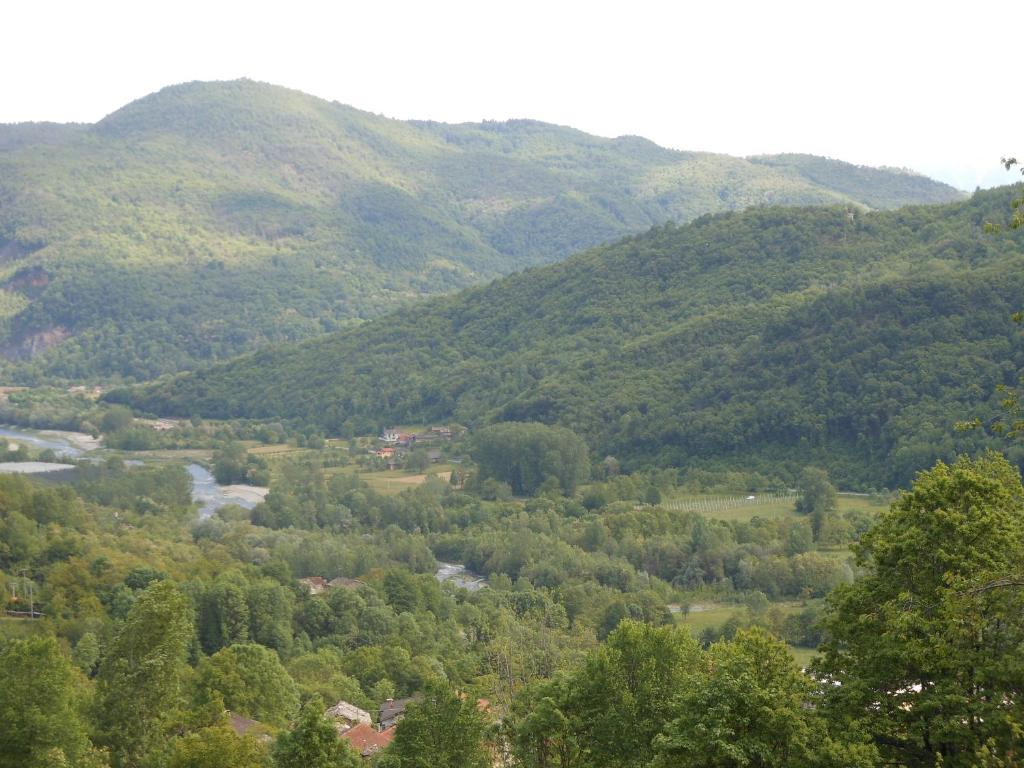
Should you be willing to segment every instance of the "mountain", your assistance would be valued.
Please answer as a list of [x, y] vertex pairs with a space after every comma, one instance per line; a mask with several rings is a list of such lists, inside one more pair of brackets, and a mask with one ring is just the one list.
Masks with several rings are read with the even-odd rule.
[[0, 127], [0, 354], [9, 361], [5, 378], [146, 378], [226, 357], [267, 342], [303, 339], [385, 313], [424, 295], [447, 292], [535, 265], [672, 220], [684, 223], [702, 214], [756, 205], [841, 203], [864, 209], [955, 200], [960, 192], [922, 176], [800, 156], [750, 159], [665, 149], [638, 137], [598, 138], [573, 129], [525, 120], [456, 125], [392, 120], [279, 87], [244, 81], [174, 85], [130, 104], [93, 125], [26, 124]]
[[1005, 220], [1013, 190], [1003, 187], [954, 204], [865, 213], [853, 207], [766, 208], [703, 217], [682, 227], [669, 225], [477, 288], [410, 307], [363, 325], [301, 344], [268, 349], [206, 369], [111, 394], [110, 399], [166, 415], [284, 419], [335, 434], [360, 434], [390, 423], [536, 421], [568, 426], [584, 436], [598, 455], [613, 454], [628, 466], [736, 463], [771, 465], [825, 463], [843, 485], [896, 487], [938, 458], [980, 443], [977, 435], [957, 435], [951, 425], [998, 403], [997, 384], [1014, 384], [1024, 369], [1024, 340], [1010, 319], [1024, 294], [1024, 231], [987, 235], [984, 223]]

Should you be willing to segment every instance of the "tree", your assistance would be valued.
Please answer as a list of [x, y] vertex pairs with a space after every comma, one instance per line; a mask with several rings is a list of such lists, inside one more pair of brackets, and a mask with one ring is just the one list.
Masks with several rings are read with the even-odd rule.
[[299, 709], [299, 698], [296, 686], [274, 651], [257, 644], [239, 644], [224, 648], [202, 662], [198, 670], [198, 682], [201, 698], [208, 700], [219, 694], [228, 710], [279, 726], [286, 725]]
[[834, 741], [827, 732], [825, 720], [813, 705], [817, 685], [796, 666], [785, 645], [757, 629], [738, 632], [734, 640], [716, 642], [688, 676], [673, 707], [679, 714], [655, 740], [657, 757], [651, 765], [657, 768], [782, 768], [871, 768], [877, 756], [868, 744]]
[[110, 434], [123, 431], [131, 427], [134, 421], [132, 411], [127, 407], [120, 405], [114, 405], [104, 413], [100, 422], [100, 429], [105, 434]]
[[670, 716], [670, 703], [698, 659], [699, 647], [687, 631], [671, 626], [657, 627], [625, 618], [609, 636], [605, 644], [591, 654], [584, 665], [572, 675], [567, 684], [565, 700], [558, 705], [571, 719], [580, 748], [590, 755], [593, 764], [611, 768], [642, 767], [653, 757], [652, 742]]
[[250, 613], [246, 592], [247, 582], [238, 572], [222, 575], [203, 597], [200, 615], [199, 633], [204, 652], [213, 653], [223, 647], [233, 644], [246, 642], [249, 638]]
[[480, 480], [492, 479], [508, 483], [515, 493], [530, 495], [536, 492], [549, 477], [555, 477], [564, 495], [572, 495], [579, 483], [587, 479], [590, 469], [587, 447], [581, 438], [566, 428], [534, 423], [506, 422], [484, 428], [474, 436], [470, 454], [478, 466]]
[[582, 755], [572, 722], [562, 709], [560, 703], [565, 698], [558, 681], [544, 683], [539, 690], [519, 697], [514, 715], [515, 719], [511, 731], [511, 747], [518, 764], [528, 768], [573, 768], [581, 765]]
[[413, 612], [417, 609], [419, 602], [419, 593], [415, 579], [408, 571], [396, 569], [390, 569], [384, 577], [384, 589], [387, 602], [396, 613]]
[[100, 646], [96, 635], [92, 632], [85, 632], [76, 644], [72, 654], [72, 662], [85, 674], [91, 676], [95, 668], [100, 656]]
[[387, 750], [400, 768], [489, 768], [493, 761], [484, 741], [487, 722], [473, 698], [459, 694], [446, 682], [435, 682], [428, 686], [422, 701], [410, 704], [397, 727], [394, 740]]
[[255, 738], [237, 735], [223, 723], [186, 735], [176, 741], [167, 768], [268, 768], [268, 752], [266, 747]]
[[360, 757], [340, 739], [334, 726], [323, 716], [324, 706], [322, 700], [315, 696], [303, 706], [298, 719], [291, 730], [279, 736], [272, 751], [274, 768], [358, 768], [361, 762]]
[[911, 491], [898, 499], [855, 548], [858, 563], [867, 573], [852, 584], [837, 588], [829, 598], [824, 625], [827, 637], [816, 670], [837, 684], [827, 688], [830, 717], [865, 727], [874, 736], [885, 759], [911, 766], [931, 766], [939, 755], [945, 768], [973, 765], [974, 755], [984, 748], [998, 756], [1011, 756], [1024, 712], [1024, 674], [1019, 650], [1024, 642], [1024, 590], [1010, 586], [1024, 583], [1024, 493], [1017, 470], [998, 454], [988, 453], [977, 459], [962, 458], [950, 467], [941, 462], [918, 476]]
[[54, 638], [46, 637], [11, 642], [0, 650], [0, 734], [0, 768], [47, 768], [61, 760], [72, 766], [84, 764], [91, 751], [76, 692], [81, 685], [81, 678], [75, 672]]
[[187, 600], [170, 581], [161, 581], [153, 584], [139, 595], [101, 662], [97, 678], [96, 720], [100, 743], [110, 748], [115, 768], [133, 768], [142, 764], [145, 757], [160, 746], [166, 737], [164, 726], [179, 703], [180, 686], [185, 665], [185, 649], [192, 632], [190, 610]]
[[227, 484], [245, 482], [248, 469], [249, 458], [245, 446], [241, 443], [232, 440], [213, 453], [213, 473], [218, 483]]
[[808, 467], [802, 471], [799, 483], [801, 494], [795, 505], [796, 512], [810, 517], [813, 537], [816, 542], [820, 538], [828, 518], [835, 510], [837, 506], [837, 495], [836, 490], [829, 480], [828, 472], [820, 468]]
[[[1015, 197], [1011, 203], [1012, 215], [1009, 227], [1015, 229], [1024, 226], [1024, 195]], [[1017, 158], [1002, 158], [1002, 163], [1008, 171], [1018, 164]], [[999, 226], [991, 227], [988, 228], [998, 230]], [[1024, 174], [1024, 167], [1020, 167], [1021, 173]]]

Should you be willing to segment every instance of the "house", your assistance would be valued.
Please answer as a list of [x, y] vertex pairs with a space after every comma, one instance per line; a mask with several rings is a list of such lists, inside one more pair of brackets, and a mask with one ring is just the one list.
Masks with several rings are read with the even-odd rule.
[[389, 428], [384, 430], [379, 438], [383, 443], [392, 444], [399, 442], [399, 432], [393, 428]]
[[317, 576], [299, 579], [299, 583], [306, 587], [312, 595], [318, 595], [324, 593], [328, 588], [328, 582], [323, 577]]
[[366, 725], [372, 729], [372, 720], [369, 713], [345, 701], [340, 701], [325, 711], [324, 716], [334, 721], [339, 734], [343, 735], [351, 729], [360, 725]]
[[452, 435], [452, 431], [450, 427], [444, 426], [437, 427], [433, 426], [430, 428], [430, 432], [434, 433], [444, 439], [450, 439]]
[[404, 715], [408, 704], [416, 699], [410, 697], [402, 699], [388, 699], [380, 705], [379, 712], [378, 723], [382, 729], [389, 729], [398, 723]]
[[395, 448], [389, 446], [378, 449], [373, 454], [379, 458], [388, 459], [394, 457], [395, 453]]
[[397, 437], [397, 444], [401, 446], [408, 447], [412, 445], [416, 441], [416, 437], [414, 434], [404, 433], [399, 433]]
[[340, 576], [331, 580], [328, 584], [328, 589], [333, 589], [340, 588], [352, 590], [358, 590], [360, 587], [365, 586], [365, 582], [355, 579]]
[[271, 735], [267, 732], [267, 726], [260, 722], [243, 716], [233, 712], [226, 711], [227, 723], [231, 730], [239, 737], [248, 735], [264, 742], [268, 742], [272, 739]]
[[364, 759], [369, 758], [379, 751], [387, 747], [393, 739], [395, 734], [395, 728], [378, 731], [371, 725], [362, 723], [341, 734], [341, 738], [349, 743]]
[[438, 449], [432, 449], [427, 452], [427, 456], [428, 460], [432, 463], [439, 463], [442, 458], [442, 452]]

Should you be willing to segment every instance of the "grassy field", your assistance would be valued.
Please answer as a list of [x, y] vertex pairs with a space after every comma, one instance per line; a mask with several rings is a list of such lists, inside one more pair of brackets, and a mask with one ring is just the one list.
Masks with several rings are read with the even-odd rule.
[[817, 655], [814, 649], [800, 647], [789, 645], [789, 651], [799, 666], [804, 669], [809, 666], [811, 660]]
[[[678, 623], [688, 628], [693, 636], [699, 638], [704, 629], [719, 627], [735, 615], [746, 613], [745, 609], [742, 605], [710, 602], [708, 603], [693, 603], [690, 610], [687, 614], [676, 614]], [[812, 649], [788, 645], [791, 654], [801, 667], [806, 667], [816, 652]], [[771, 605], [782, 609], [785, 613], [797, 613], [803, 609], [803, 605], [798, 602], [779, 602]]]
[[146, 462], [159, 461], [178, 461], [208, 463], [212, 461], [212, 449], [187, 448], [185, 449], [163, 449], [148, 451], [123, 451], [118, 453], [123, 459], [138, 459]]
[[[773, 499], [759, 498], [756, 493], [752, 501], [741, 495], [690, 495], [674, 496], [664, 500], [661, 505], [667, 508], [675, 508], [696, 511], [710, 518], [733, 522], [746, 522], [756, 517], [775, 520], [794, 515], [795, 497]], [[838, 498], [838, 509], [840, 513], [853, 510], [861, 510], [876, 514], [886, 508], [887, 504], [879, 504], [869, 497], [840, 494]]]
[[426, 481], [428, 473], [436, 475], [442, 480], [447, 481], [452, 470], [452, 465], [446, 463], [432, 464], [426, 473], [421, 473], [399, 470], [366, 471], [354, 472], [351, 467], [342, 467], [326, 470], [333, 474], [347, 473], [355, 474], [369, 485], [372, 490], [385, 495], [397, 495], [403, 491], [421, 484]]

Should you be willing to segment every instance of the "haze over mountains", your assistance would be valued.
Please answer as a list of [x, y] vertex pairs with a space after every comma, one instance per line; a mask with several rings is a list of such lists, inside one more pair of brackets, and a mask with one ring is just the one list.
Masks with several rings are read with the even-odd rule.
[[364, 434], [383, 425], [453, 419], [474, 427], [497, 421], [538, 421], [567, 426], [585, 437], [596, 452], [613, 454], [629, 466], [689, 466], [732, 462], [793, 470], [810, 463], [825, 464], [844, 487], [895, 487], [935, 460], [981, 444], [977, 435], [956, 435], [952, 424], [997, 405], [997, 384], [1015, 384], [1024, 369], [1024, 342], [1009, 318], [1024, 294], [1024, 230], [987, 235], [984, 222], [1006, 220], [1013, 189], [1002, 187], [953, 204], [864, 213], [853, 206], [757, 209], [702, 218], [684, 227], [665, 227], [411, 309], [297, 346], [283, 346], [110, 397], [162, 415], [285, 419], [336, 434]]
[[300, 340], [381, 314], [416, 298], [472, 285], [661, 224], [754, 205], [843, 204], [854, 210], [957, 200], [962, 193], [925, 177], [801, 155], [749, 158], [667, 150], [638, 137], [603, 139], [568, 128], [527, 121], [456, 125], [392, 120], [274, 86], [247, 81], [176, 85], [134, 102], [94, 125], [26, 124], [0, 127], [0, 351], [11, 362], [6, 373], [20, 380], [148, 378], [248, 350], [266, 342]]

